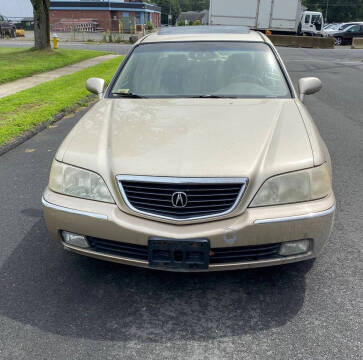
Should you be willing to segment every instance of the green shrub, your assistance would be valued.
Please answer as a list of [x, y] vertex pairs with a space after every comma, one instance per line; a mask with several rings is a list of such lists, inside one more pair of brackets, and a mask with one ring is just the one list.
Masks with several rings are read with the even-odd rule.
[[146, 28], [148, 31], [152, 31], [154, 28], [154, 26], [152, 22], [148, 21], [146, 27]]
[[119, 36], [114, 36], [116, 37], [112, 40], [116, 43], [121, 43], [122, 41], [122, 40], [121, 36], [117, 35]]
[[197, 20], [193, 22], [190, 22], [190, 25], [195, 26], [197, 26], [201, 25], [201, 21], [199, 20]]

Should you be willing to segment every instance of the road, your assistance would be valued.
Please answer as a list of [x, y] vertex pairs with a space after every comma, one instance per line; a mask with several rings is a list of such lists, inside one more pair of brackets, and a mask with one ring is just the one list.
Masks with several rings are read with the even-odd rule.
[[[127, 53], [132, 46], [127, 44], [113, 43], [86, 43], [78, 42], [64, 41], [59, 43], [59, 48], [74, 49], [84, 49], [91, 50], [108, 51], [123, 55], [127, 54]], [[323, 61], [332, 59], [328, 56], [332, 54], [333, 59], [344, 59], [348, 60], [352, 57], [353, 58], [358, 58], [363, 59], [363, 50], [358, 49], [353, 52], [351, 51], [350, 46], [339, 46], [332, 50], [324, 50], [325, 57], [322, 53]], [[0, 39], [0, 47], [20, 47], [29, 48], [34, 45], [32, 41], [27, 40], [23, 40], [20, 38], [15, 39]], [[308, 53], [316, 51], [313, 49], [300, 50]], [[311, 59], [314, 61], [316, 59]]]
[[363, 53], [345, 49], [332, 50], [279, 49], [295, 82], [302, 76], [319, 76], [324, 84], [323, 90], [305, 100], [330, 150], [334, 166], [334, 186], [337, 199], [337, 214], [332, 236], [315, 264], [303, 263], [265, 269], [207, 274], [179, 274], [150, 271], [97, 261], [65, 252], [48, 236], [42, 217], [40, 202], [42, 190], [46, 186], [51, 160], [59, 144], [82, 114], [61, 121], [0, 158], [0, 242], [2, 246], [0, 254], [0, 359], [257, 359], [327, 359], [361, 359], [362, 323], [362, 289], [363, 129]]

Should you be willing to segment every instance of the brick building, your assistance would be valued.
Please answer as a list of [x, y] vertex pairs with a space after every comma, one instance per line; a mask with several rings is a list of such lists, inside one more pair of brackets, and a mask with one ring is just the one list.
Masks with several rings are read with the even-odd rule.
[[50, 0], [50, 22], [52, 29], [59, 31], [69, 31], [70, 24], [74, 24], [73, 29], [81, 31], [95, 31], [100, 30], [109, 31], [119, 31], [121, 25], [125, 28], [129, 28], [131, 23], [138, 26], [147, 24], [148, 21], [152, 22], [155, 27], [159, 27], [161, 20], [161, 8], [155, 5], [146, 3], [141, 0], [90, 0], [86, 1], [76, 0]]

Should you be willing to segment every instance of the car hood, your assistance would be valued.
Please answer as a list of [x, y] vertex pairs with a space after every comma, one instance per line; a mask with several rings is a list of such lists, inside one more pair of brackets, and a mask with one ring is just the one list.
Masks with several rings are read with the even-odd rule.
[[304, 123], [294, 99], [102, 99], [77, 124], [66, 139], [56, 155], [58, 160], [97, 172], [107, 177], [121, 174], [159, 176], [192, 177], [252, 177], [255, 173], [263, 172], [265, 178], [275, 174], [313, 166], [313, 154]]

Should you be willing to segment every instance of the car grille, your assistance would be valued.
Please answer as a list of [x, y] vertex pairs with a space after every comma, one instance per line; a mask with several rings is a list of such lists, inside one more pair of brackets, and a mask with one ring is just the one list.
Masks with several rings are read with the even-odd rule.
[[[253, 261], [266, 260], [280, 257], [279, 255], [279, 251], [281, 244], [277, 243], [278, 244], [270, 244], [250, 246], [223, 248], [219, 248], [211, 249], [210, 264], [228, 264]], [[139, 245], [113, 241], [91, 237], [87, 237], [90, 245], [90, 249], [99, 253], [108, 254], [122, 257], [137, 260], [148, 261], [148, 246]]]
[[113, 241], [106, 240], [92, 237], [87, 237], [89, 242], [91, 250], [101, 253], [109, 254], [123, 257], [132, 259], [148, 261], [148, 247], [139, 245], [124, 243]]
[[220, 179], [204, 179], [156, 178], [118, 176], [118, 180], [121, 192], [127, 205], [134, 211], [141, 213], [168, 219], [179, 220], [187, 220], [204, 218], [224, 215], [234, 210], [242, 196], [245, 190], [247, 183], [247, 179], [236, 178]]
[[237, 263], [242, 262], [255, 261], [269, 259], [279, 257], [280, 244], [267, 244], [265, 245], [246, 246], [240, 247], [220, 248], [212, 249], [213, 253], [210, 259], [210, 263], [214, 264]]

